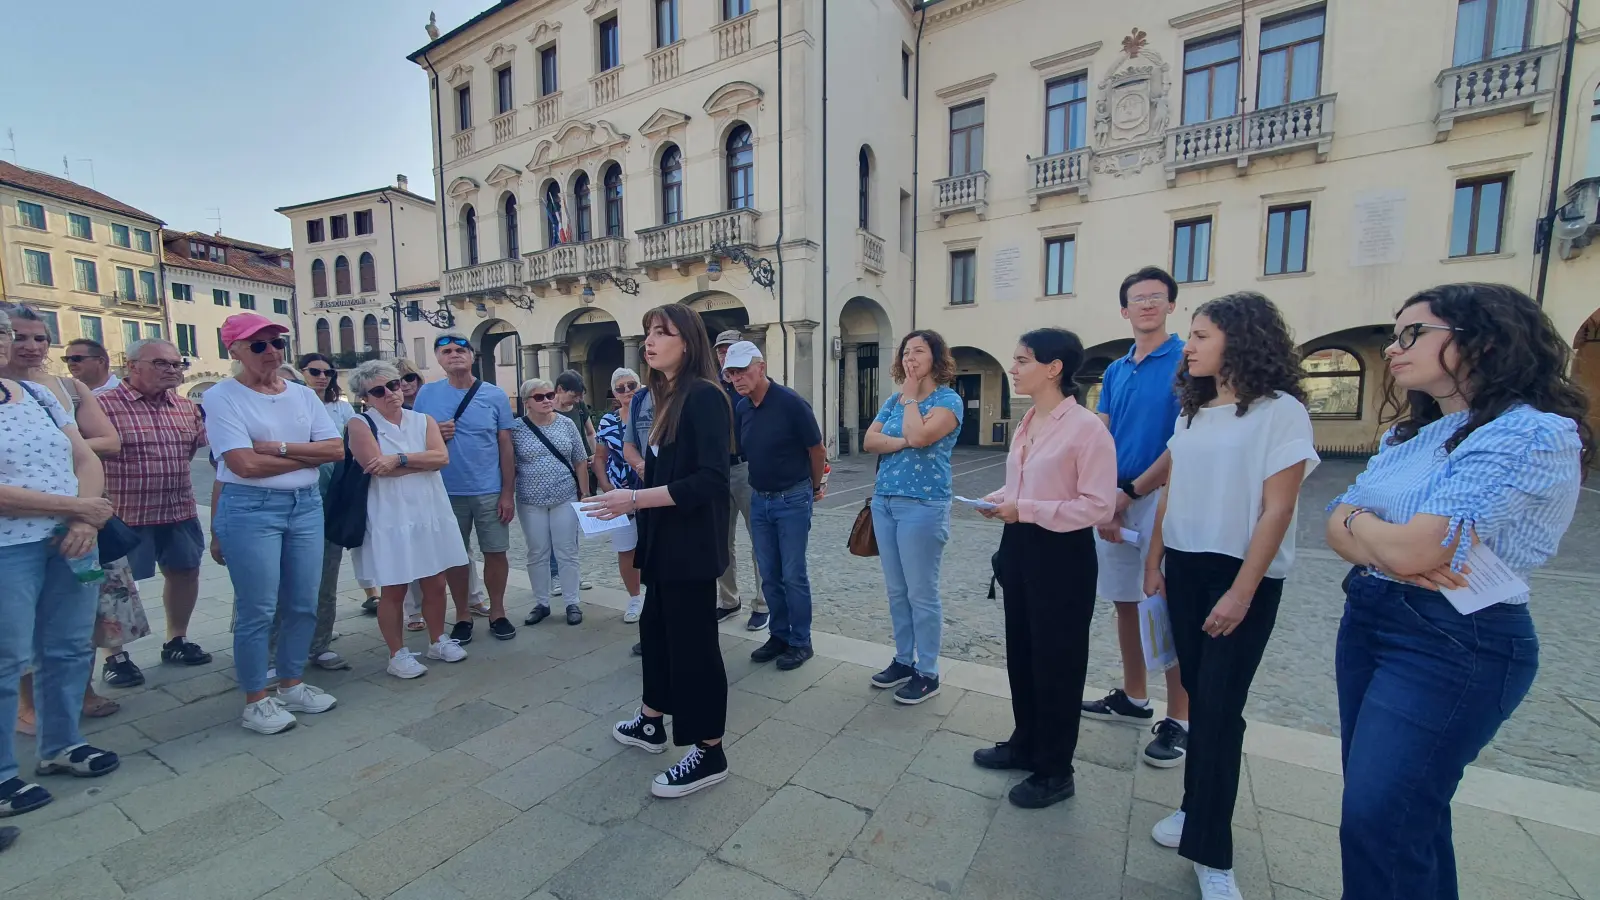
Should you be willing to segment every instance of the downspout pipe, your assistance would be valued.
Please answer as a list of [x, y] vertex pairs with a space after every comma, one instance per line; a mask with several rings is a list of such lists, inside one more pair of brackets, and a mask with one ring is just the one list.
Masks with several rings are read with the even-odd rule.
[[[401, 287], [398, 283], [398, 266], [394, 219], [394, 199], [386, 190], [382, 196], [383, 203], [388, 207], [391, 250], [392, 278], [393, 291], [398, 292]], [[393, 304], [393, 325], [395, 332], [395, 357], [399, 358], [404, 352], [401, 308], [398, 299], [391, 293]]]
[[1563, 54], [1563, 63], [1556, 114], [1557, 120], [1549, 189], [1545, 213], [1539, 224], [1539, 235], [1544, 248], [1541, 258], [1535, 298], [1537, 304], [1543, 307], [1551, 260], [1554, 250], [1553, 233], [1563, 172], [1563, 159], [1574, 65], [1574, 56], [1579, 28], [1579, 10], [1582, 0], [1570, 0], [1569, 23]]
[[441, 223], [442, 271], [449, 271], [449, 243], [447, 223], [446, 204], [443, 185], [443, 169], [442, 118], [437, 72], [425, 52], [421, 55], [430, 72], [433, 101], [433, 113], [436, 151], [438, 162], [436, 180], [436, 195]]
[[822, 94], [821, 129], [821, 223], [822, 263], [821, 336], [813, 358], [821, 360], [821, 383], [820, 404], [824, 434], [832, 433], [836, 436], [836, 423], [830, 420], [828, 414], [829, 401], [828, 380], [829, 369], [834, 366], [828, 334], [829, 328], [829, 296], [831, 289], [830, 273], [829, 208], [830, 187], [829, 172], [829, 159], [831, 151], [829, 140], [829, 53], [828, 0], [822, 0], [821, 29]]
[[919, 275], [918, 263], [920, 238], [919, 228], [921, 187], [920, 176], [920, 93], [921, 51], [928, 1], [919, 5], [920, 12], [915, 49], [915, 83], [913, 93], [913, 213], [911, 225], [912, 236], [911, 259], [911, 275], [910, 330], [914, 331], [917, 327], [917, 307]]
[[786, 319], [786, 280], [783, 264], [783, 244], [785, 236], [786, 213], [785, 198], [785, 141], [786, 123], [784, 117], [784, 48], [783, 7], [785, 0], [778, 0], [776, 9], [777, 25], [777, 50], [776, 57], [777, 79], [778, 155], [778, 232], [774, 246], [774, 252], [778, 282], [778, 318], [783, 349], [784, 371], [784, 384], [793, 384], [791, 354], [789, 349]]

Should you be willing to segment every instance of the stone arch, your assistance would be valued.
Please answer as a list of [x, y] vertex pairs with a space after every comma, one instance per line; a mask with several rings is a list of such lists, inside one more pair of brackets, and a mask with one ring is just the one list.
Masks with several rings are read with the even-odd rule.
[[839, 310], [835, 333], [840, 340], [840, 353], [837, 362], [837, 422], [833, 423], [839, 430], [838, 446], [841, 453], [859, 452], [862, 438], [892, 386], [888, 364], [898, 345], [887, 311], [878, 299], [858, 294], [843, 302]]
[[475, 375], [487, 383], [497, 385], [515, 398], [520, 382], [521, 366], [520, 353], [511, 353], [512, 363], [503, 366], [499, 361], [501, 343], [506, 340], [519, 341], [518, 333], [510, 323], [498, 317], [490, 316], [482, 321], [473, 329], [470, 338], [477, 353], [473, 368]]
[[[956, 364], [956, 379], [952, 386], [962, 398], [964, 413], [957, 441], [958, 445], [984, 447], [1008, 447], [1012, 425], [1012, 412], [1008, 378], [999, 360], [987, 351], [971, 346], [957, 346], [950, 348]], [[997, 439], [995, 428], [997, 424], [1003, 425]], [[1020, 410], [1016, 418], [1020, 420]]]
[[[709, 291], [690, 294], [679, 301], [699, 313], [710, 338], [714, 342], [718, 333], [725, 330], [738, 330], [745, 333], [750, 323], [749, 312], [740, 299], [732, 294], [720, 291]], [[749, 336], [766, 353], [764, 334]]]
[[1307, 393], [1307, 406], [1312, 418], [1316, 448], [1323, 456], [1364, 458], [1374, 452], [1383, 428], [1381, 417], [1386, 369], [1382, 350], [1393, 340], [1392, 324], [1375, 324], [1325, 333], [1302, 343], [1299, 348], [1306, 377], [1303, 386]]
[[1133, 343], [1132, 338], [1120, 338], [1085, 349], [1084, 362], [1077, 379], [1083, 404], [1091, 410], [1097, 410], [1101, 385], [1105, 371], [1112, 362], [1125, 356]]

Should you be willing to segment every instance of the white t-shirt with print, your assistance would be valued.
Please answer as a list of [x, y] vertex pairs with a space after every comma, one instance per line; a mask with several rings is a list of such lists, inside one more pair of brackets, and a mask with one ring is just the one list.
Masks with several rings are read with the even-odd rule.
[[213, 457], [217, 462], [217, 481], [279, 490], [291, 490], [318, 485], [318, 468], [312, 467], [263, 478], [244, 478], [228, 469], [224, 454], [231, 450], [252, 448], [257, 441], [303, 443], [338, 438], [340, 434], [319, 397], [306, 386], [287, 382], [282, 393], [274, 395], [259, 393], [230, 378], [208, 389], [202, 397], [207, 433]]
[[[1243, 560], [1262, 510], [1265, 480], [1302, 460], [1307, 463], [1304, 473], [1308, 477], [1321, 460], [1314, 449], [1312, 427], [1306, 408], [1292, 397], [1282, 393], [1276, 397], [1256, 399], [1242, 418], [1233, 404], [1199, 409], [1191, 424], [1187, 416], [1179, 416], [1173, 437], [1168, 442], [1172, 463], [1162, 530], [1163, 545], [1180, 551], [1219, 553]], [[1293, 518], [1265, 577], [1286, 578], [1295, 556], [1295, 525]]]

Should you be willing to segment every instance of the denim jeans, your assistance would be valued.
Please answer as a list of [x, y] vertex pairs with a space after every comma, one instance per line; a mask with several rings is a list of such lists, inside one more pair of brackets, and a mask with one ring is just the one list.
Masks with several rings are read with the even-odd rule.
[[50, 759], [83, 740], [78, 727], [84, 692], [93, 665], [94, 653], [91, 637], [98, 606], [98, 584], [80, 584], [50, 539], [21, 544], [0, 546], [0, 572], [5, 573], [0, 592], [0, 706], [0, 783], [18, 775], [13, 726], [17, 715], [19, 677], [31, 663], [34, 673], [34, 697], [37, 714], [37, 743], [39, 758]]
[[943, 550], [949, 536], [950, 502], [924, 500], [899, 496], [874, 496], [872, 503], [873, 524], [886, 583], [897, 662], [914, 668], [924, 675], [936, 677], [942, 630], [942, 607], [939, 592], [939, 577]]
[[806, 561], [807, 546], [813, 511], [813, 492], [808, 478], [782, 491], [772, 492], [752, 491], [750, 523], [755, 556], [770, 614], [770, 634], [793, 647], [811, 647], [812, 601]]
[[1345, 582], [1347, 601], [1337, 640], [1336, 667], [1345, 784], [1340, 834], [1345, 897], [1366, 900], [1454, 900], [1458, 894], [1449, 804], [1466, 768], [1528, 693], [1538, 669], [1538, 642], [1527, 606], [1499, 604], [1463, 617], [1438, 593], [1353, 571]]
[[280, 622], [275, 663], [279, 679], [298, 680], [303, 673], [317, 624], [318, 591], [324, 562], [323, 507], [316, 486], [293, 490], [274, 490], [233, 483], [224, 486], [215, 511], [215, 531], [225, 559], [235, 597], [234, 649], [236, 676], [245, 693], [264, 691], [269, 663], [269, 641], [275, 616]]

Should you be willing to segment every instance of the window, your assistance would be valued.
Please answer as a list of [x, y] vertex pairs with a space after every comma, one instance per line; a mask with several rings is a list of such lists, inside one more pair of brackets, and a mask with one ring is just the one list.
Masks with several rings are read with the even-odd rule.
[[1302, 362], [1304, 377], [1302, 385], [1306, 395], [1306, 408], [1313, 418], [1361, 419], [1364, 384], [1364, 371], [1359, 358], [1349, 351], [1337, 348], [1328, 348], [1309, 353]]
[[177, 301], [192, 302], [192, 286], [187, 284], [179, 283], [172, 283], [171, 288], [171, 296], [173, 301]]
[[161, 340], [163, 337], [162, 326], [158, 323], [146, 323], [144, 327], [144, 337], [148, 340]]
[[620, 65], [620, 48], [618, 20], [615, 15], [597, 24], [599, 71], [604, 72]]
[[750, 9], [750, 0], [723, 0], [723, 14], [724, 20], [730, 20], [749, 13]]
[[496, 353], [497, 365], [504, 366], [515, 366], [517, 361], [518, 341], [515, 337], [508, 337], [500, 340], [496, 345]]
[[871, 161], [869, 148], [864, 145], [858, 153], [858, 227], [864, 230], [870, 230], [870, 199], [871, 177]]
[[900, 194], [900, 240], [901, 252], [909, 255], [912, 251], [914, 238], [913, 207], [912, 198], [909, 192], [902, 190]]
[[139, 271], [139, 296], [142, 301], [151, 305], [156, 305], [158, 297], [155, 272]]
[[317, 352], [325, 356], [331, 357], [333, 353], [330, 327], [328, 319], [318, 319], [315, 327]]
[[983, 167], [984, 120], [985, 109], [983, 100], [953, 108], [950, 114], [950, 173], [952, 177], [980, 171]]
[[29, 249], [22, 250], [24, 265], [24, 280], [31, 284], [43, 286], [54, 286], [50, 256], [48, 252]]
[[586, 173], [580, 172], [574, 184], [574, 192], [576, 200], [576, 239], [580, 242], [585, 242], [591, 240], [593, 236], [592, 221], [592, 189], [590, 180]]
[[320, 219], [315, 219], [306, 221], [306, 231], [308, 243], [318, 243], [325, 240], [324, 231], [324, 222]]
[[174, 325], [177, 341], [178, 349], [181, 356], [198, 357], [198, 353], [195, 326], [191, 324], [183, 324], [179, 323]]
[[677, 0], [654, 0], [655, 12], [655, 32], [657, 48], [665, 47], [677, 42], [679, 38]]
[[52, 310], [35, 310], [44, 322], [52, 346], [61, 346], [61, 341], [58, 317], [57, 313]]
[[229, 359], [229, 354], [227, 345], [223, 338], [222, 331], [220, 327], [217, 330], [217, 337], [218, 359]]
[[1272, 275], [1306, 272], [1307, 268], [1308, 246], [1309, 204], [1294, 205], [1271, 208], [1268, 213], [1264, 275]]
[[141, 323], [136, 321], [122, 320], [121, 323], [123, 340], [125, 349], [141, 339]]
[[17, 206], [19, 225], [29, 228], [40, 230], [47, 230], [47, 223], [45, 211], [42, 205], [18, 199]]
[[1497, 254], [1501, 252], [1503, 221], [1509, 176], [1502, 175], [1490, 178], [1458, 182], [1455, 192], [1451, 230], [1450, 257], [1462, 257]]
[[752, 133], [748, 126], [740, 125], [733, 130], [728, 139], [726, 149], [727, 155], [728, 209], [754, 209], [754, 183]]
[[123, 300], [136, 300], [135, 278], [133, 269], [122, 267], [115, 267], [115, 274], [118, 297]]
[[456, 105], [457, 131], [466, 131], [472, 127], [471, 103], [470, 86], [462, 86], [455, 91]]
[[663, 224], [673, 224], [681, 221], [683, 216], [683, 167], [681, 151], [675, 146], [669, 146], [663, 153], [660, 166], [661, 176], [661, 208]]
[[553, 44], [540, 50], [540, 97], [548, 96], [559, 91], [557, 47]]
[[1589, 128], [1589, 135], [1588, 158], [1584, 174], [1588, 177], [1595, 177], [1600, 176], [1600, 88], [1597, 88], [1593, 100]]
[[189, 258], [194, 259], [205, 259], [207, 249], [205, 243], [192, 240], [189, 243]]
[[212, 262], [222, 264], [226, 264], [226, 248], [214, 245], [209, 248], [209, 257]]
[[369, 252], [363, 252], [358, 259], [358, 274], [360, 290], [363, 293], [373, 293], [377, 291], [374, 256]]
[[255, 310], [257, 307], [254, 294], [248, 294], [240, 292], [238, 296], [238, 308], [242, 310]]
[[219, 289], [213, 289], [213, 301], [216, 306], [230, 307], [232, 304], [229, 290]]
[[1184, 58], [1184, 91], [1183, 124], [1193, 124], [1230, 116], [1236, 112], [1239, 97], [1240, 35], [1235, 32], [1192, 43], [1186, 46]]
[[348, 219], [346, 215], [339, 215], [330, 217], [329, 221], [332, 240], [345, 239], [349, 237], [348, 224]]
[[465, 257], [469, 266], [479, 264], [478, 237], [477, 221], [474, 208], [468, 205], [463, 212], [463, 235], [465, 243]]
[[1209, 263], [1212, 222], [1210, 216], [1198, 219], [1177, 222], [1175, 226], [1172, 273], [1176, 282], [1183, 283], [1204, 282], [1210, 280]]
[[369, 210], [363, 210], [354, 212], [354, 222], [357, 236], [373, 234], [373, 225], [372, 212]]
[[516, 259], [520, 254], [520, 240], [517, 204], [515, 195], [509, 193], [505, 196], [502, 206], [502, 218], [507, 259]]
[[88, 216], [69, 212], [69, 234], [73, 237], [88, 240], [93, 240], [92, 223]]
[[112, 242], [117, 246], [127, 248], [131, 248], [131, 237], [129, 227], [125, 225], [113, 224], [111, 226]]
[[975, 283], [976, 279], [975, 250], [967, 250], [950, 253], [950, 305], [969, 305], [975, 302]]
[[340, 296], [349, 295], [351, 291], [350, 269], [347, 258], [342, 255], [336, 258], [334, 266], [335, 280], [335, 293]]
[[563, 222], [564, 208], [560, 187], [558, 183], [552, 182], [547, 185], [544, 196], [547, 246], [552, 247], [562, 243], [567, 239]]
[[1070, 236], [1049, 239], [1045, 243], [1045, 294], [1049, 297], [1074, 293], [1075, 271], [1075, 237]]
[[74, 259], [74, 286], [77, 291], [95, 294], [99, 293], [96, 263], [92, 260], [82, 259]]
[[313, 261], [311, 269], [312, 293], [314, 298], [323, 298], [327, 296], [326, 268], [324, 262], [319, 259]]
[[104, 344], [102, 321], [98, 316], [82, 315], [80, 319], [80, 336]]
[[910, 95], [912, 68], [912, 57], [911, 52], [903, 47], [901, 53], [901, 74], [902, 94], [903, 98], [909, 99]]
[[273, 312], [278, 315], [289, 315], [289, 301], [285, 298], [273, 298]]
[[1529, 0], [1460, 0], [1458, 5], [1453, 65], [1464, 65], [1479, 61], [1517, 53], [1527, 48], [1530, 36], [1532, 4]]
[[418, 369], [429, 369], [428, 360], [431, 355], [427, 350], [425, 339], [421, 337], [415, 337], [413, 340], [413, 358], [415, 361]]
[[500, 115], [511, 111], [514, 107], [513, 94], [513, 69], [508, 65], [495, 70], [496, 88], [496, 114]]
[[375, 352], [379, 350], [381, 341], [379, 331], [379, 323], [377, 317], [373, 314], [367, 314], [363, 320], [363, 349], [368, 352]]
[[1045, 134], [1044, 155], [1051, 156], [1086, 146], [1087, 87], [1087, 75], [1079, 74], [1049, 82], [1046, 87]]
[[340, 318], [339, 329], [339, 352], [343, 354], [353, 353], [355, 349], [354, 324], [350, 317], [346, 316]]
[[623, 237], [623, 200], [622, 177], [620, 166], [614, 163], [605, 172], [603, 179], [604, 186], [605, 220], [606, 236], [611, 237]]
[[153, 237], [152, 232], [141, 229], [135, 229], [134, 233], [136, 248], [143, 252], [149, 253], [153, 252]]
[[1257, 108], [1264, 109], [1314, 98], [1320, 93], [1320, 74], [1325, 13], [1322, 8], [1262, 24]]

